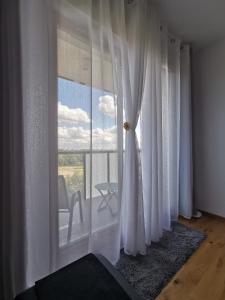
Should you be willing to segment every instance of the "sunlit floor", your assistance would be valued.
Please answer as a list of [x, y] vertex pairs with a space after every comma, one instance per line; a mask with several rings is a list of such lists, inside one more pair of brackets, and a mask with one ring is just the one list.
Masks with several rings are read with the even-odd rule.
[[[70, 242], [76, 241], [86, 237], [90, 233], [90, 227], [93, 232], [100, 230], [112, 225], [118, 221], [118, 215], [119, 205], [117, 197], [114, 195], [109, 198], [108, 206], [107, 207], [105, 200], [100, 207], [103, 197], [102, 196], [94, 197], [91, 202], [90, 199], [84, 200], [82, 198], [83, 222], [81, 222], [80, 217], [79, 206], [77, 202], [74, 208], [72, 231]], [[59, 215], [59, 245], [62, 246], [68, 243], [67, 239], [69, 218], [69, 213], [65, 212], [64, 213], [60, 212]]]
[[203, 217], [199, 219], [195, 219], [189, 220], [181, 219], [181, 222], [187, 225], [204, 231], [206, 235], [206, 239], [202, 242], [200, 246], [182, 267], [175, 275], [157, 298], [157, 300], [176, 300], [180, 299], [185, 300], [225, 300], [225, 223], [225, 219], [223, 218], [203, 213]]

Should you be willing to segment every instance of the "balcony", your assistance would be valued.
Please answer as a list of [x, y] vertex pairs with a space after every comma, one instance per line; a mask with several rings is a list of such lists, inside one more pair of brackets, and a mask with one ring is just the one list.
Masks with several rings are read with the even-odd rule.
[[[71, 201], [73, 194], [80, 190], [83, 216], [83, 223], [81, 219], [79, 207], [79, 203], [76, 203], [73, 210], [71, 236], [68, 241], [69, 217], [69, 212], [59, 211], [59, 245], [62, 247], [68, 246], [69, 244], [81, 241], [87, 238], [91, 227], [93, 232], [98, 232], [118, 224], [119, 213], [118, 213], [120, 204], [118, 198], [118, 192], [117, 188], [118, 177], [117, 152], [113, 150], [93, 150], [91, 156], [89, 151], [83, 150], [81, 151], [58, 151], [58, 160], [59, 164], [58, 169], [58, 174], [63, 176], [65, 179], [67, 193], [69, 202]], [[102, 190], [103, 195], [101, 195], [100, 190], [96, 188], [100, 184], [104, 183], [106, 187], [112, 186], [113, 190], [106, 188]]]

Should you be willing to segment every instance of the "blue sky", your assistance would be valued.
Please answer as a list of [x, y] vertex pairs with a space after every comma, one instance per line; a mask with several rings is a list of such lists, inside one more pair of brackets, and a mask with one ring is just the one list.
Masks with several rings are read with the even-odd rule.
[[[91, 118], [93, 127], [92, 134], [92, 146], [97, 149], [115, 149], [117, 142], [116, 117], [116, 106], [114, 102], [114, 99], [110, 93], [92, 87], [92, 92], [90, 87], [68, 80], [62, 78], [58, 78], [58, 135], [59, 149], [68, 150], [90, 149], [90, 126]], [[91, 116], [91, 100], [92, 102], [92, 119]], [[92, 100], [91, 97], [91, 91], [92, 93]]]
[[[90, 144], [91, 98], [91, 88], [82, 84], [61, 78], [58, 78], [58, 133], [59, 149], [71, 150], [90, 149]], [[117, 148], [116, 110], [116, 106], [111, 93], [92, 87], [92, 124], [93, 128], [92, 133], [92, 142], [93, 148], [100, 149], [108, 149], [112, 150]], [[136, 132], [140, 144], [140, 123], [139, 121]]]
[[[58, 78], [58, 99], [62, 104], [67, 106], [70, 108], [80, 108], [87, 112], [90, 118], [91, 104], [91, 90], [88, 86], [68, 80], [62, 78]], [[92, 88], [92, 112], [93, 128], [105, 128], [112, 127], [116, 122], [115, 118], [110, 117], [103, 113], [99, 108], [99, 97], [106, 95], [112, 95], [108, 92], [105, 92], [101, 90], [96, 88]], [[81, 124], [85, 129], [89, 129], [89, 124]]]

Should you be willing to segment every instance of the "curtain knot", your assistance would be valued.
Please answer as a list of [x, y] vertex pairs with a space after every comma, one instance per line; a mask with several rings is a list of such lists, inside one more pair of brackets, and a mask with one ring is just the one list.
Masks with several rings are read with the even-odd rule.
[[127, 122], [126, 121], [123, 125], [123, 127], [127, 132], [130, 128], [130, 124]]

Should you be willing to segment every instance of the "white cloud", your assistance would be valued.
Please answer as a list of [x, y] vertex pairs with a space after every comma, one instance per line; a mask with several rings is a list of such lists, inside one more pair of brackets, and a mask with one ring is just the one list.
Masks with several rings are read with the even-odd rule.
[[64, 105], [60, 102], [58, 102], [58, 117], [59, 121], [63, 121], [73, 123], [90, 123], [90, 119], [87, 112], [80, 108], [69, 108], [68, 106]]
[[[59, 149], [68, 150], [90, 149], [90, 130], [79, 127], [58, 127]], [[98, 149], [111, 150], [116, 149], [117, 139], [117, 131], [116, 126], [103, 129], [101, 128], [97, 128], [93, 129], [92, 134], [92, 141], [94, 149]]]
[[116, 106], [114, 102], [114, 98], [111, 96], [109, 95], [99, 96], [99, 108], [101, 112], [110, 117], [114, 118], [116, 115]]

